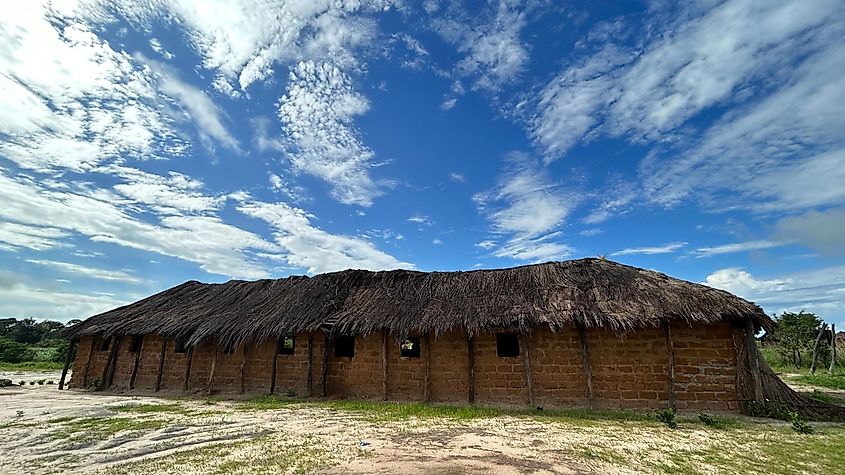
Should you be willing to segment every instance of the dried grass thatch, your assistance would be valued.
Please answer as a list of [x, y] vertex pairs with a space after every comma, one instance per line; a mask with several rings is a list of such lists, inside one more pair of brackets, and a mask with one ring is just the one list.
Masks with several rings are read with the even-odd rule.
[[376, 272], [353, 270], [317, 275], [313, 277], [298, 276], [275, 280], [233, 281], [222, 284], [203, 284], [193, 280], [129, 305], [94, 316], [69, 330], [67, 337], [156, 334], [177, 338], [189, 345], [212, 339], [223, 345], [259, 342], [282, 335], [325, 328], [339, 334], [364, 334], [388, 328], [395, 336], [424, 332], [439, 334], [458, 327], [473, 335], [494, 328], [508, 328], [525, 333], [545, 324], [554, 329], [576, 325], [609, 328], [621, 333], [640, 327], [657, 327], [668, 321], [681, 321], [689, 324], [752, 319], [757, 327], [770, 327], [772, 321], [754, 304], [723, 291], [669, 277], [657, 272], [636, 268], [601, 259], [582, 259], [495, 270], [460, 272], [422, 272], [402, 270]]

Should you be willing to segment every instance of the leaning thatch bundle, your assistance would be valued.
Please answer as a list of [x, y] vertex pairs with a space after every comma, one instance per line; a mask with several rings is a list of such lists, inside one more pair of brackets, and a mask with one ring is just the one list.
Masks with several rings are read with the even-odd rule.
[[232, 281], [222, 284], [206, 284], [190, 281], [140, 301], [87, 319], [69, 331], [68, 336], [158, 334], [179, 339], [191, 345], [210, 338], [222, 345], [259, 342], [281, 335], [328, 328], [339, 334], [365, 334], [386, 328], [397, 336], [427, 331], [439, 334], [458, 327], [471, 334], [494, 328], [507, 328], [525, 332], [542, 325], [554, 329], [575, 325], [609, 328], [621, 333], [640, 327], [657, 327], [668, 321], [695, 323], [751, 319], [757, 327], [770, 327], [771, 321], [757, 305], [723, 291], [669, 277], [661, 273], [627, 266], [602, 259], [583, 259], [502, 269], [465, 272], [367, 271], [351, 270], [308, 277], [301, 276], [252, 282]]

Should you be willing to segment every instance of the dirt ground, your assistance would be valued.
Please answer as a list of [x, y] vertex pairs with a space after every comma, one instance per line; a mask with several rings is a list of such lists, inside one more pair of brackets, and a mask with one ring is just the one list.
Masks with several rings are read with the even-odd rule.
[[[26, 385], [0, 389], [0, 465], [3, 473], [181, 473], [321, 473], [536, 474], [613, 473], [827, 473], [845, 458], [845, 425], [817, 424], [814, 435], [793, 434], [788, 424], [726, 416], [722, 428], [706, 426], [693, 414], [682, 417], [676, 430], [644, 417], [579, 415], [537, 416], [505, 413], [476, 417], [421, 417], [395, 414], [403, 406], [362, 403], [359, 409], [341, 404], [256, 401], [163, 397], [141, 397], [116, 394], [56, 390], [56, 386]], [[39, 373], [36, 379], [59, 378]], [[17, 381], [27, 378], [0, 374]]]

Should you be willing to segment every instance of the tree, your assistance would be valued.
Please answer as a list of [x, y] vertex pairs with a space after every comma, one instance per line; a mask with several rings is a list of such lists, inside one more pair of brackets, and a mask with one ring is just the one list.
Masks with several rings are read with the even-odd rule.
[[41, 340], [42, 335], [35, 320], [31, 318], [16, 321], [10, 329], [8, 336], [11, 339], [19, 343], [34, 344]]
[[775, 334], [778, 344], [779, 351], [784, 360], [790, 361], [798, 368], [803, 364], [802, 352], [810, 351], [819, 332], [822, 321], [819, 317], [812, 313], [802, 311], [798, 313], [786, 312], [775, 318], [777, 326]]
[[26, 345], [15, 341], [4, 338], [0, 338], [0, 361], [15, 363], [18, 363], [22, 361], [28, 361], [34, 359], [35, 355]]
[[[50, 358], [53, 362], [62, 362], [64, 361], [68, 351], [70, 350], [70, 343], [66, 340], [61, 340], [55, 349]], [[73, 350], [74, 353], [70, 356], [72, 360], [75, 356], [76, 347]]]

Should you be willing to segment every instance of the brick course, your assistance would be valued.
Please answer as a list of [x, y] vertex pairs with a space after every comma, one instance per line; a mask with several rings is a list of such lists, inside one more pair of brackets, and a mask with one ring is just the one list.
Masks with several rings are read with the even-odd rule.
[[[595, 406], [613, 408], [656, 408], [668, 405], [668, 352], [664, 329], [639, 329], [622, 336], [605, 329], [589, 329], [586, 334], [589, 347]], [[734, 410], [738, 408], [736, 392], [736, 354], [731, 326], [727, 323], [694, 326], [672, 323], [675, 359], [675, 391], [678, 409]], [[576, 328], [565, 328], [555, 332], [547, 328], [539, 328], [522, 340], [529, 346], [535, 405], [547, 407], [585, 406], [589, 404], [580, 338]], [[528, 405], [529, 397], [523, 357], [497, 357], [495, 331], [474, 337], [475, 402], [499, 405]], [[355, 357], [337, 359], [330, 347], [327, 377], [327, 396], [332, 397], [382, 399], [382, 332], [355, 337]], [[466, 335], [461, 331], [451, 331], [430, 339], [431, 400], [436, 402], [466, 403], [468, 394], [469, 359]], [[195, 392], [207, 392], [213, 354], [217, 353], [213, 392], [240, 392], [243, 348], [238, 346], [229, 355], [209, 341], [194, 348], [188, 390]], [[400, 357], [399, 339], [388, 334], [388, 399], [403, 401], [425, 401], [426, 348], [422, 348], [419, 358]], [[308, 395], [307, 376], [308, 334], [294, 335], [294, 355], [277, 355], [276, 394]], [[247, 393], [269, 393], [276, 340], [248, 345], [243, 385]], [[71, 386], [81, 387], [90, 348], [94, 346], [87, 379], [89, 386], [101, 378], [110, 352], [100, 350], [99, 340], [85, 337], [79, 343]], [[157, 377], [162, 338], [157, 335], [146, 335], [142, 344], [135, 385], [137, 391], [152, 391]], [[168, 391], [181, 391], [189, 353], [175, 353], [176, 343], [169, 339], [165, 355], [161, 388]], [[131, 337], [122, 337], [119, 344], [112, 388], [127, 390], [136, 356], [130, 351]], [[313, 396], [319, 396], [325, 338], [321, 331], [313, 334]]]

